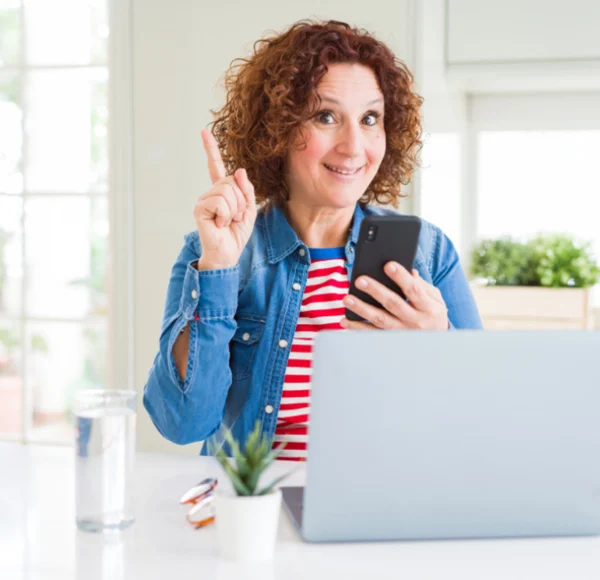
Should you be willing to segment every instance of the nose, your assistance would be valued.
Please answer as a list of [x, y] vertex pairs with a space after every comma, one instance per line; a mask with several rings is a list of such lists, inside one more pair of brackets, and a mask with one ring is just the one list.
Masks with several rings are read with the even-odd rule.
[[355, 157], [361, 155], [364, 147], [362, 142], [363, 136], [360, 127], [355, 123], [346, 123], [340, 132], [339, 140], [336, 149], [341, 154], [350, 157]]

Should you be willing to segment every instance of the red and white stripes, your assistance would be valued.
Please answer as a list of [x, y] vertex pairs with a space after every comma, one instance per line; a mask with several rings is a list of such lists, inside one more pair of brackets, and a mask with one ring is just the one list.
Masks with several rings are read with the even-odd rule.
[[311, 262], [298, 320], [288, 361], [275, 433], [274, 447], [278, 446], [282, 440], [287, 442], [280, 458], [290, 460], [306, 460], [308, 435], [312, 365], [312, 348], [316, 333], [322, 330], [341, 330], [340, 321], [346, 311], [342, 301], [348, 292], [349, 284], [343, 248], [331, 248], [327, 249], [310, 249]]

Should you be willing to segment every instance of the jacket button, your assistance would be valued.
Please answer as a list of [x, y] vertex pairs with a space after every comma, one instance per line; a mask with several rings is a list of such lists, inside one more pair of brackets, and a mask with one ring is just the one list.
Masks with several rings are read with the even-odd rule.
[[301, 285], [298, 283], [294, 283], [292, 286], [293, 290], [297, 291], [301, 290]]
[[198, 295], [197, 290], [193, 289], [191, 293], [192, 299], [197, 299]]
[[280, 348], [286, 348], [288, 345], [288, 341], [284, 339], [281, 339], [278, 344]]
[[250, 334], [246, 332], [247, 333], [244, 333], [242, 337], [243, 341], [249, 341], [250, 339]]
[[274, 410], [274, 407], [271, 405], [266, 405], [265, 409], [265, 413], [270, 414], [272, 414]]
[[306, 255], [306, 252], [304, 248], [300, 248], [299, 250], [299, 254], [302, 258], [303, 257]]

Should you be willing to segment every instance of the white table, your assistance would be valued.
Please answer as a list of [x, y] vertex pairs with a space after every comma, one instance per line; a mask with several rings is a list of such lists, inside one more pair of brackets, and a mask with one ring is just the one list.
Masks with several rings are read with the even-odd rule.
[[[218, 474], [218, 469], [212, 459], [139, 453], [136, 459], [136, 523], [123, 533], [114, 535], [91, 534], [78, 531], [74, 523], [74, 463], [72, 449], [0, 443], [0, 580], [71, 580], [133, 580], [308, 579], [333, 578], [337, 580], [378, 578], [483, 580], [504, 579], [600, 579], [600, 539], [594, 538], [323, 544], [305, 544], [284, 512], [281, 516], [277, 552], [274, 561], [264, 564], [240, 565], [219, 559], [214, 525], [195, 531], [184, 519], [185, 509], [176, 502], [182, 492], [206, 476]], [[301, 469], [288, 480], [289, 484], [303, 484], [305, 472]], [[273, 468], [275, 473], [290, 466], [284, 463]]]

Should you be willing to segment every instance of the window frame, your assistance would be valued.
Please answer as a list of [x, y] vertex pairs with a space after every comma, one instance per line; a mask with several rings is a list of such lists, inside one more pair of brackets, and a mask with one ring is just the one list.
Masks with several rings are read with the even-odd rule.
[[[56, 192], [51, 195], [66, 198], [73, 196], [89, 199], [100, 197], [107, 200], [109, 228], [107, 247], [108, 256], [107, 287], [109, 308], [107, 319], [107, 388], [134, 389], [133, 298], [134, 269], [133, 264], [133, 175], [132, 48], [132, 8], [130, 0], [106, 0], [109, 29], [107, 60], [101, 63], [44, 65], [26, 64], [23, 47], [16, 64], [2, 67], [2, 72], [14, 72], [18, 78], [21, 98], [25, 93], [25, 77], [27, 72], [37, 70], [106, 69], [108, 73], [107, 90], [108, 124], [108, 156], [109, 164], [108, 187], [107, 192]], [[31, 378], [28, 373], [26, 324], [33, 322], [53, 322], [59, 319], [27, 315], [25, 309], [27, 285], [27, 275], [24, 271], [21, 290], [21, 309], [18, 316], [2, 316], [2, 320], [15, 325], [20, 333], [21, 367], [22, 386], [21, 390], [22, 410], [21, 431], [16, 434], [0, 434], [0, 441], [14, 441], [22, 443], [67, 444], [71, 442], [48, 439], [41, 441], [32, 436], [32, 413], [34, 406]], [[23, 97], [20, 104], [23, 115], [21, 130], [23, 137], [21, 165], [25, 167], [27, 163], [26, 104]], [[23, 201], [23, 209], [27, 199], [49, 196], [47, 192], [25, 190], [19, 194], [0, 194], [4, 197], [16, 197]], [[26, 46], [25, 13], [24, 2], [20, 1], [21, 44]], [[21, 215], [20, 233], [21, 251], [26, 252], [25, 211]], [[85, 317], [80, 320], [62, 319], [60, 321], [84, 324], [88, 321], [93, 322], [96, 317]]]
[[466, 120], [462, 146], [464, 163], [463, 168], [462, 224], [463, 234], [459, 244], [463, 250], [463, 266], [467, 272], [470, 265], [469, 250], [477, 242], [479, 192], [477, 188], [479, 165], [478, 136], [481, 131], [547, 131], [558, 130], [571, 131], [600, 129], [600, 91], [582, 92], [527, 93], [485, 94], [467, 94], [466, 99]]

